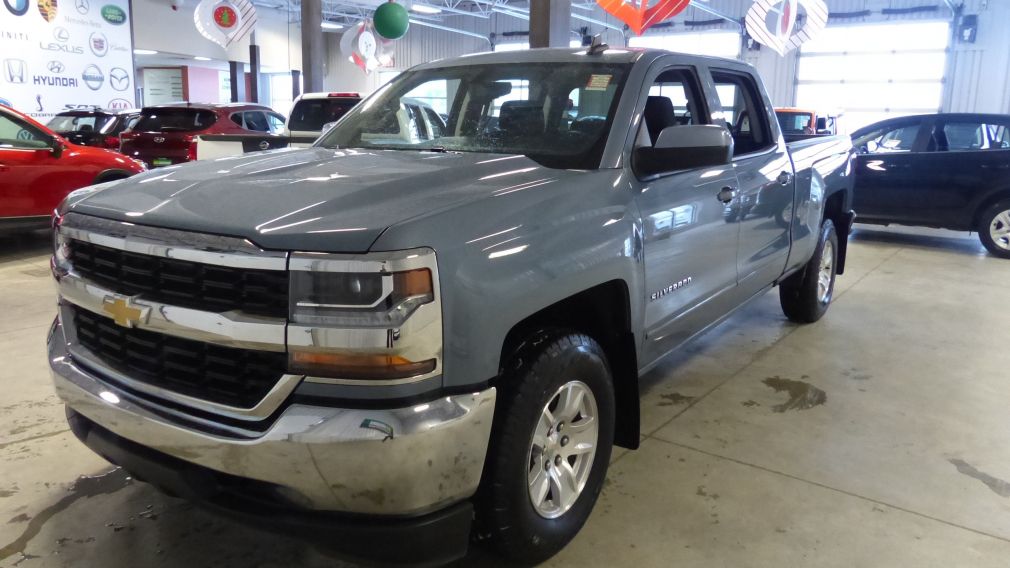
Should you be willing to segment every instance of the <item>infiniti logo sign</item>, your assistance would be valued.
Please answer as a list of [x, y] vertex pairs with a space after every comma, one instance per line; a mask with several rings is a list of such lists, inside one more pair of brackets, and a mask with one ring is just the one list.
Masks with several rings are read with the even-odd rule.
[[92, 90], [99, 90], [104, 83], [105, 77], [101, 70], [96, 65], [92, 64], [86, 67], [81, 76], [85, 84]]

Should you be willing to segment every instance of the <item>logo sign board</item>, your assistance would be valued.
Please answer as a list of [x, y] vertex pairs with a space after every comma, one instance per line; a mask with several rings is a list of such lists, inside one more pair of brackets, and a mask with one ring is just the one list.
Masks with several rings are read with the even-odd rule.
[[122, 109], [136, 107], [136, 100], [129, 0], [0, 0], [4, 4], [0, 8], [0, 96], [15, 108], [45, 122], [55, 114], [68, 108], [97, 107]]

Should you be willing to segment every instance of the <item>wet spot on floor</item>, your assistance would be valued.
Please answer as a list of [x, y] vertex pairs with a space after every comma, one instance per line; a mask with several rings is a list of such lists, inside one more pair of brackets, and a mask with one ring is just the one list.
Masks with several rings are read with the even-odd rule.
[[806, 410], [824, 404], [827, 399], [826, 392], [804, 381], [775, 376], [764, 379], [763, 383], [777, 392], [784, 392], [788, 394], [789, 398], [786, 402], [772, 406], [773, 412], [782, 413], [791, 410]]
[[18, 492], [18, 488], [16, 486], [12, 489], [0, 489], [0, 498], [4, 498], [9, 497], [14, 495]]
[[694, 400], [696, 397], [686, 396], [676, 392], [674, 393], [664, 394], [659, 396], [664, 400], [657, 405], [659, 406], [670, 406], [683, 404], [687, 404]]
[[760, 404], [753, 400], [748, 400], [740, 403], [742, 404], [740, 405], [747, 407], [753, 407], [760, 406]]
[[1010, 482], [994, 477], [979, 470], [970, 464], [960, 459], [949, 459], [948, 461], [957, 468], [958, 472], [978, 480], [985, 484], [990, 489], [998, 495], [1005, 498], [1010, 496]]
[[10, 543], [0, 547], [0, 561], [7, 558], [20, 553], [23, 558], [17, 562], [23, 561], [25, 547], [41, 530], [45, 523], [57, 514], [65, 510], [78, 500], [116, 492], [128, 486], [131, 482], [130, 477], [120, 467], [103, 474], [89, 477], [85, 476], [79, 477], [70, 488], [67, 495], [52, 505], [41, 511], [32, 518], [25, 529], [19, 537]]
[[13, 524], [25, 522], [30, 521], [31, 517], [25, 513], [22, 513], [10, 519], [6, 524]]
[[40, 278], [49, 277], [51, 274], [50, 270], [43, 268], [33, 268], [35, 269], [22, 270], [21, 273], [28, 276]]

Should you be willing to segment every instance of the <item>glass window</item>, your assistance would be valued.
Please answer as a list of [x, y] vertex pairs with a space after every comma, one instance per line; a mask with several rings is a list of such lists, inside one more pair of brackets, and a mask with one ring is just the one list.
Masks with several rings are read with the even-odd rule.
[[1006, 125], [987, 125], [992, 149], [1010, 149], [1010, 128]]
[[56, 116], [51, 119], [47, 126], [52, 130], [58, 133], [83, 132], [90, 132], [99, 131], [112, 119], [109, 116], [92, 114], [88, 115], [61, 115]]
[[853, 140], [853, 144], [863, 153], [895, 153], [910, 152], [914, 147], [915, 142], [920, 130], [920, 123], [917, 122], [913, 124], [891, 125], [875, 131]]
[[283, 116], [279, 114], [275, 113], [266, 113], [267, 120], [269, 125], [269, 131], [272, 133], [282, 133], [285, 125], [285, 120]]
[[[290, 73], [275, 73], [268, 75], [269, 79], [269, 85], [270, 107], [286, 112], [291, 107], [293, 90], [292, 77]], [[222, 100], [230, 100], [230, 95], [229, 97]]]
[[934, 134], [937, 138], [936, 151], [965, 151], [989, 149], [988, 138], [983, 124], [971, 122], [948, 122], [942, 126], [942, 136]]
[[[322, 146], [455, 151], [526, 155], [547, 167], [590, 169], [598, 167], [629, 65], [593, 61], [564, 66], [541, 63], [517, 63], [429, 69], [404, 73], [376, 93], [367, 103], [352, 110], [344, 121], [320, 142]], [[421, 137], [412, 107], [438, 110], [412, 94], [442, 90], [447, 94], [443, 129], [430, 128], [428, 140]], [[577, 91], [578, 108], [574, 111], [573, 91]]]
[[829, 26], [818, 36], [801, 47], [797, 77], [796, 105], [830, 114], [844, 114], [844, 126], [850, 131], [883, 119], [913, 114], [935, 113], [941, 105], [950, 34], [948, 22], [929, 21], [833, 26]]
[[[667, 70], [660, 74], [650, 88], [643, 115], [645, 128], [651, 144], [655, 145], [661, 132], [666, 128], [693, 124], [697, 122], [696, 117], [700, 116], [699, 98], [692, 86], [691, 77], [685, 70]], [[645, 139], [640, 135], [638, 145], [644, 145]]]
[[741, 36], [735, 32], [696, 32], [692, 33], [656, 34], [631, 37], [628, 42], [629, 47], [656, 48], [683, 53], [739, 59], [741, 52]]
[[241, 128], [245, 128], [244, 113], [238, 112], [240, 113], [234, 113], [230, 115], [230, 120]]
[[[781, 128], [784, 134], [813, 134], [816, 132], [813, 114], [808, 112], [790, 111], [776, 111], [776, 115]], [[825, 129], [828, 125], [825, 121]]]
[[734, 155], [740, 155], [762, 150], [774, 144], [765, 117], [758, 89], [751, 77], [731, 72], [713, 72], [712, 77], [716, 84], [716, 90], [720, 100], [721, 112], [713, 113], [713, 120], [723, 120], [734, 138]]
[[351, 109], [360, 102], [360, 98], [342, 97], [331, 97], [327, 98], [300, 99], [293, 107], [289, 121], [289, 130], [294, 131], [303, 131], [320, 132], [324, 125], [339, 120]]
[[0, 149], [43, 149], [49, 146], [50, 138], [42, 131], [27, 123], [15, 120], [0, 112]]
[[264, 113], [260, 111], [250, 111], [245, 113], [245, 129], [258, 132], [269, 132], [270, 128]]
[[146, 132], [183, 132], [203, 130], [216, 122], [216, 116], [213, 111], [188, 108], [155, 108], [144, 109], [140, 119], [134, 127], [135, 130]]

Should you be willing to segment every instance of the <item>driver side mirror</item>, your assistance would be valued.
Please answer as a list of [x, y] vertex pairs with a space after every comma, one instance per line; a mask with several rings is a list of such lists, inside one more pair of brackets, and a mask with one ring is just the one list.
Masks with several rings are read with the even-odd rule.
[[50, 151], [51, 155], [55, 158], [60, 158], [65, 148], [63, 143], [61, 139], [57, 136], [53, 136], [50, 140]]
[[633, 169], [641, 176], [652, 176], [682, 170], [726, 165], [732, 160], [734, 145], [733, 137], [725, 127], [717, 125], [686, 125], [667, 127], [663, 129], [652, 147], [640, 147], [635, 149], [632, 159]]
[[863, 153], [872, 153], [876, 152], [879, 148], [879, 144], [874, 140], [866, 141], [866, 144], [862, 147]]

